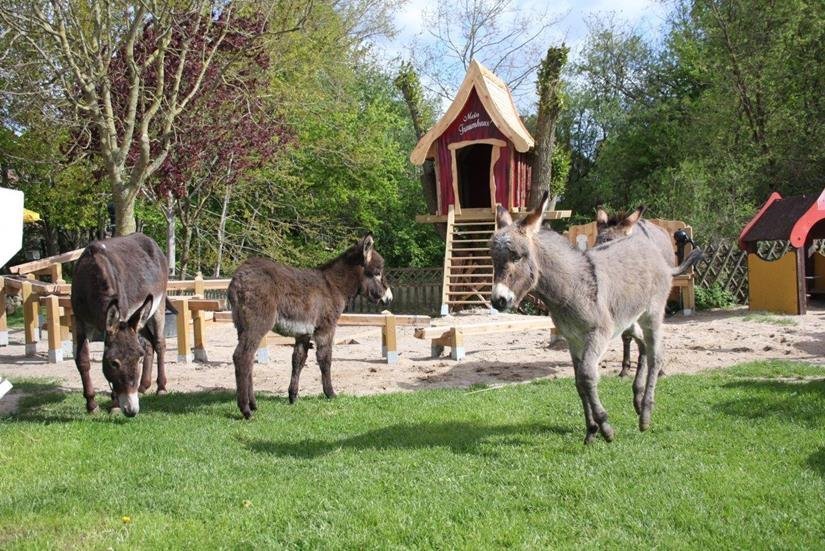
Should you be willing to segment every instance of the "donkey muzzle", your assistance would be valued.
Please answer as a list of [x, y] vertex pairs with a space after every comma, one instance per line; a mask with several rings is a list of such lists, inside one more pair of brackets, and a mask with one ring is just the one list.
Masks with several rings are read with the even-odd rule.
[[511, 307], [515, 300], [515, 295], [511, 289], [505, 285], [497, 282], [493, 287], [491, 295], [491, 303], [494, 308], [499, 311], [504, 311]]
[[383, 296], [381, 297], [380, 302], [383, 305], [388, 305], [392, 302], [393, 298], [393, 295], [390, 289], [391, 288], [387, 288]]
[[133, 417], [137, 415], [139, 411], [139, 400], [137, 391], [132, 393], [118, 393], [118, 402], [123, 413], [128, 417]]

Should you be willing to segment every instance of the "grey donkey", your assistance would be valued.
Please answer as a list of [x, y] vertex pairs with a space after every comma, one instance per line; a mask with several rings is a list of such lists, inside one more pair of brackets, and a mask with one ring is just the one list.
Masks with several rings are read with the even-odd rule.
[[[598, 207], [596, 219], [597, 231], [596, 245], [602, 244], [632, 235], [635, 231], [640, 232], [649, 238], [652, 246], [660, 251], [668, 264], [675, 266], [677, 261], [670, 238], [665, 230], [657, 225], [642, 219], [646, 206], [640, 206], [629, 214], [622, 212], [610, 217], [604, 209]], [[623, 355], [622, 366], [619, 377], [626, 376], [631, 366], [630, 355], [630, 347], [631, 341], [635, 341], [639, 352], [637, 364], [639, 370], [645, 361], [645, 351], [642, 330], [638, 324], [634, 324], [622, 334], [623, 348]], [[680, 275], [694, 265], [702, 258], [703, 254], [698, 248], [694, 248], [688, 258], [690, 262], [683, 264], [684, 270], [673, 275]], [[660, 368], [659, 376], [664, 376], [664, 370]]]
[[681, 268], [673, 268], [643, 232], [600, 245], [583, 252], [573, 247], [564, 236], [541, 227], [549, 199], [546, 192], [539, 207], [515, 225], [508, 212], [499, 206], [497, 216], [497, 230], [491, 239], [490, 245], [494, 268], [494, 285], [490, 301], [496, 309], [502, 311], [517, 305], [531, 291], [545, 302], [556, 326], [568, 342], [575, 374], [575, 384], [583, 405], [586, 427], [585, 443], [591, 443], [600, 431], [608, 442], [614, 439], [614, 431], [608, 421], [608, 415], [598, 396], [599, 362], [610, 341], [637, 322], [642, 330], [647, 356], [647, 369], [638, 369], [633, 385], [634, 406], [639, 417], [639, 429], [644, 432], [650, 426], [657, 376], [664, 359], [663, 326], [664, 311], [673, 276]]

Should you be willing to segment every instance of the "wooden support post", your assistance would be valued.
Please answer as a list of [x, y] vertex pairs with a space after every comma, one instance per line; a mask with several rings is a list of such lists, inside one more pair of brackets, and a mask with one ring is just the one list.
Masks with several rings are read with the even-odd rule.
[[208, 361], [207, 354], [205, 348], [205, 315], [206, 311], [202, 310], [196, 310], [193, 314], [194, 349], [194, 360], [204, 362]]
[[73, 358], [74, 351], [73, 342], [73, 337], [72, 333], [73, 329], [73, 314], [71, 305], [64, 302], [63, 306], [61, 306], [60, 329], [61, 346], [63, 351], [63, 355], [64, 359]]
[[460, 329], [456, 327], [452, 327], [450, 331], [450, 337], [452, 350], [451, 351], [451, 356], [453, 360], [460, 360], [465, 357], [464, 336]]
[[382, 327], [382, 357], [386, 358], [388, 364], [394, 364], [398, 362], [399, 357], [397, 349], [397, 341], [396, 320], [394, 315], [388, 312], [385, 316], [385, 323]]
[[25, 356], [32, 356], [36, 355], [36, 345], [39, 339], [39, 303], [36, 295], [33, 294], [31, 281], [24, 281], [21, 286], [21, 290], [22, 304], [24, 312]]
[[0, 346], [8, 346], [8, 332], [6, 308], [6, 304], [5, 281], [3, 277], [0, 277]]
[[691, 280], [682, 290], [682, 299], [683, 315], [687, 316], [692, 314], [695, 309], [695, 292], [694, 287], [695, 281]]
[[61, 338], [59, 298], [54, 295], [50, 295], [43, 298], [45, 304], [47, 317], [48, 345], [48, 362], [51, 363], [63, 362], [63, 354]]
[[176, 301], [175, 305], [178, 311], [177, 316], [178, 363], [182, 363], [187, 364], [193, 360], [193, 356], [191, 352], [191, 342], [189, 334], [189, 326], [191, 318], [191, 313], [189, 309], [189, 300], [185, 298]]
[[202, 273], [198, 272], [194, 280], [194, 293], [195, 297], [200, 298], [205, 298], [205, 288], [204, 279]]
[[54, 263], [49, 268], [49, 273], [51, 280], [52, 284], [61, 284], [66, 282], [62, 277], [62, 264], [58, 263]]

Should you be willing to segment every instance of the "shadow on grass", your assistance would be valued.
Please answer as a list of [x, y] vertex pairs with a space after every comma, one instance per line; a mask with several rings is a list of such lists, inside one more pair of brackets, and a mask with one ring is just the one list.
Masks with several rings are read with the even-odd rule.
[[747, 397], [720, 403], [716, 408], [720, 411], [728, 415], [751, 419], [779, 418], [789, 422], [798, 423], [810, 428], [820, 428], [825, 420], [825, 380], [744, 380], [727, 383], [722, 387], [728, 389], [740, 389], [748, 391]]
[[820, 448], [810, 456], [807, 461], [808, 466], [818, 474], [824, 478], [825, 478], [825, 446]]
[[253, 452], [278, 456], [310, 459], [320, 457], [344, 449], [363, 450], [418, 449], [445, 447], [458, 454], [470, 454], [479, 453], [479, 447], [491, 438], [495, 444], [522, 445], [530, 443], [529, 436], [551, 433], [562, 435], [572, 434], [578, 432], [572, 427], [538, 423], [527, 423], [507, 425], [482, 425], [477, 423], [457, 421], [453, 422], [398, 424], [373, 430], [354, 436], [334, 441], [320, 440], [306, 440], [299, 442], [278, 442], [267, 440], [240, 438], [241, 443]]

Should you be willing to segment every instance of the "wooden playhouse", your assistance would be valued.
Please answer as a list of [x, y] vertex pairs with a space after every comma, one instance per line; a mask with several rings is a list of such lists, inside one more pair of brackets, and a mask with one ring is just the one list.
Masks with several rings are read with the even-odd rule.
[[822, 193], [783, 198], [775, 191], [751, 220], [744, 226], [739, 238], [739, 247], [748, 253], [749, 309], [756, 311], [767, 311], [786, 314], [806, 314], [807, 294], [825, 294], [825, 257], [822, 253], [822, 241], [825, 237], [825, 189]]
[[[525, 213], [531, 184], [531, 169], [527, 154], [534, 147], [534, 140], [522, 122], [509, 89], [504, 82], [474, 59], [451, 105], [434, 126], [421, 138], [410, 155], [411, 163], [421, 166], [429, 159], [434, 160], [437, 192], [437, 212], [415, 217], [417, 221], [425, 223], [447, 223], [441, 315], [445, 315], [452, 309], [470, 306], [490, 307], [493, 271], [487, 242], [495, 229], [496, 205], [505, 206], [516, 218]], [[569, 211], [547, 212], [546, 219], [569, 217]]]

